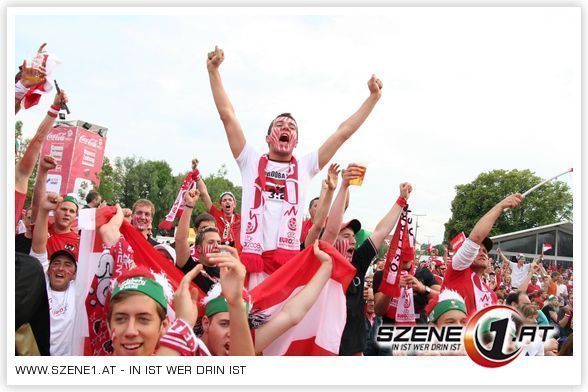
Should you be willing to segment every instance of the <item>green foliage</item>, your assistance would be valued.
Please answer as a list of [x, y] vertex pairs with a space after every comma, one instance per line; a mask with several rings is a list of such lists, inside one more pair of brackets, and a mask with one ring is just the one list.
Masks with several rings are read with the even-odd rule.
[[[456, 195], [451, 205], [452, 216], [445, 225], [445, 241], [449, 241], [461, 231], [469, 233], [479, 219], [495, 205], [507, 196], [517, 192], [523, 192], [543, 180], [528, 170], [498, 170], [482, 173], [471, 183], [456, 186]], [[572, 219], [572, 195], [568, 185], [560, 181], [552, 181], [533, 192], [525, 198], [521, 206], [502, 215], [496, 223], [490, 234], [492, 236], [554, 223]]]
[[[116, 158], [113, 163], [105, 157], [99, 177], [101, 182], [98, 190], [102, 196], [109, 204], [118, 203], [127, 208], [132, 208], [133, 203], [140, 198], [145, 198], [150, 200], [154, 203], [156, 211], [153, 221], [153, 230], [155, 234], [160, 233], [172, 236], [173, 231], [163, 233], [157, 226], [170, 210], [182, 184], [187, 172], [176, 175], [172, 175], [171, 169], [165, 161], [147, 161], [136, 157]], [[215, 203], [223, 191], [231, 191], [236, 196], [238, 204], [237, 211], [240, 211], [241, 187], [236, 186], [226, 178], [227, 171], [224, 165], [216, 173], [210, 175], [204, 179], [212, 199]], [[200, 199], [196, 205], [194, 216], [206, 210], [204, 204]]]
[[[237, 200], [237, 206], [235, 210], [236, 213], [240, 213], [241, 207], [241, 200], [242, 188], [239, 186], [235, 186], [231, 181], [226, 178], [227, 173], [226, 166], [223, 164], [219, 170], [215, 173], [203, 178], [212, 201], [218, 208], [220, 195], [224, 192], [229, 191], [233, 193]], [[195, 206], [194, 216], [195, 216], [203, 212], [207, 212], [203, 201], [199, 199]], [[180, 185], [185, 175], [185, 173], [180, 182]]]

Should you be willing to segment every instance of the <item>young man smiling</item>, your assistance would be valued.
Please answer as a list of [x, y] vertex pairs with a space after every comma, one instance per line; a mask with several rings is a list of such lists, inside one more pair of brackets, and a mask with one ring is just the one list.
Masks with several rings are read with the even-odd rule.
[[50, 355], [55, 356], [72, 355], [73, 343], [72, 339], [76, 308], [76, 293], [75, 280], [77, 268], [75, 253], [68, 249], [60, 249], [54, 252], [48, 252], [47, 244], [48, 240], [48, 217], [49, 211], [54, 210], [63, 203], [62, 198], [56, 194], [50, 193], [41, 200], [37, 217], [36, 227], [33, 233], [31, 255], [35, 257], [40, 261], [47, 276], [47, 290], [50, 314]]

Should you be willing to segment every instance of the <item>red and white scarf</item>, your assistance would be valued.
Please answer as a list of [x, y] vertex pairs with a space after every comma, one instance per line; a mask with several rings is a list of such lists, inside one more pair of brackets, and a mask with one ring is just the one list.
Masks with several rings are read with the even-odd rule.
[[403, 209], [389, 248], [387, 253], [382, 282], [380, 286], [379, 291], [393, 298], [400, 296], [400, 271], [401, 263], [405, 261], [409, 261], [414, 259], [414, 241], [412, 227], [411, 228], [412, 218], [408, 216], [408, 206]]
[[[243, 248], [241, 260], [249, 273], [260, 273], [264, 271], [264, 262], [261, 256], [264, 250], [263, 237], [263, 218], [265, 203], [266, 179], [266, 168], [270, 157], [266, 154], [260, 158], [258, 165], [258, 176], [254, 182], [255, 194], [252, 205], [244, 205], [242, 219], [245, 219], [246, 236], [243, 240]], [[290, 212], [299, 210], [298, 173], [298, 162], [293, 156], [289, 164], [289, 169], [285, 183], [284, 198], [282, 205], [282, 217], [279, 223], [279, 231], [277, 251], [282, 250], [299, 252], [300, 248], [300, 239], [296, 238], [297, 220], [296, 215]]]
[[166, 216], [164, 220], [159, 223], [158, 227], [163, 230], [170, 230], [173, 228], [173, 224], [176, 217], [180, 218], [184, 210], [185, 204], [184, 198], [184, 194], [189, 191], [196, 188], [197, 184], [198, 177], [200, 176], [198, 169], [194, 169], [193, 171], [187, 174], [182, 184], [178, 194], [170, 211]]

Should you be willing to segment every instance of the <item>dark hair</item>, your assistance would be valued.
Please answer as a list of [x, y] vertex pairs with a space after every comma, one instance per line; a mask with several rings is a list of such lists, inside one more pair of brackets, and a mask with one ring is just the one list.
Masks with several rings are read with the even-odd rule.
[[218, 229], [215, 227], [205, 227], [205, 228], [199, 231], [198, 232], [195, 241], [195, 245], [201, 245], [204, 239], [206, 233], [215, 232], [215, 233], [219, 233]]
[[100, 193], [94, 190], [90, 190], [92, 191], [89, 191], [85, 199], [87, 204], [88, 204], [100, 197]]
[[268, 128], [267, 136], [268, 135], [272, 132], [271, 131], [272, 127], [275, 120], [280, 117], [286, 117], [292, 119], [295, 123], [296, 121], [292, 115], [290, 114], [292, 113], [281, 113], [272, 120]]
[[215, 227], [216, 225], [216, 221], [214, 217], [210, 214], [205, 212], [200, 214], [194, 219], [194, 224], [195, 228], [198, 232], [198, 228], [202, 222], [206, 222], [211, 221], [209, 222], [214, 222]]
[[519, 303], [519, 298], [521, 294], [525, 294], [524, 292], [520, 290], [516, 290], [516, 291], [509, 293], [505, 301], [507, 305], [509, 305], [516, 304], [518, 307]]
[[319, 200], [319, 197], [316, 197], [312, 199], [309, 204], [309, 211], [310, 209], [311, 208], [313, 203], [315, 202], [313, 201]]

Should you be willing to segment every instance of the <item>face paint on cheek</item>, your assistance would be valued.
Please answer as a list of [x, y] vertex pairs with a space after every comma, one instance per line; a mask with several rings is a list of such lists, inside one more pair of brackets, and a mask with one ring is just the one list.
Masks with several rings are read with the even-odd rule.
[[296, 147], [297, 141], [297, 131], [292, 131], [291, 134], [290, 141], [288, 142], [287, 151], [291, 151]]
[[218, 252], [218, 246], [215, 242], [215, 244], [208, 244], [203, 246], [203, 254], [216, 253]]
[[347, 258], [347, 250], [349, 247], [349, 241], [346, 239], [337, 239], [335, 243], [334, 244], [335, 249], [342, 255]]
[[276, 150], [280, 150], [279, 143], [279, 132], [280, 132], [278, 127], [273, 127], [271, 132], [269, 136], [269, 141], [270, 145], [274, 147]]

